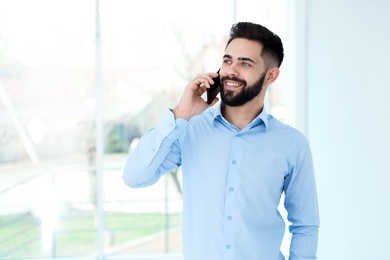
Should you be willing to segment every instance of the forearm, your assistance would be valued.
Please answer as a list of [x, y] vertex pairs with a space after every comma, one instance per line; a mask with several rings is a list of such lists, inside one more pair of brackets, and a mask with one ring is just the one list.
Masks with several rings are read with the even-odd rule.
[[301, 187], [297, 185], [297, 192], [287, 192], [285, 205], [288, 212], [288, 218], [291, 223], [289, 230], [292, 234], [290, 249], [290, 255], [289, 260], [299, 260], [316, 259], [318, 239], [319, 221], [319, 214], [316, 193], [314, 184], [312, 185], [307, 183]]
[[132, 187], [139, 187], [148, 186], [154, 184], [163, 174], [176, 167], [180, 161], [180, 155], [172, 151], [171, 147], [174, 145], [171, 140], [166, 138], [161, 140], [153, 140], [159, 137], [153, 136], [157, 133], [150, 132], [141, 139], [134, 151], [132, 151], [127, 160], [124, 168], [123, 179], [126, 184]]
[[167, 111], [156, 127], [148, 131], [140, 140], [136, 148], [132, 151], [127, 160], [124, 168], [123, 177], [124, 182], [131, 187], [142, 187], [152, 185], [165, 173], [179, 166], [181, 162], [180, 151], [177, 140], [178, 136], [183, 132], [187, 124], [179, 121], [179, 126], [175, 126], [175, 121], [171, 112]]
[[312, 225], [314, 226], [307, 226], [291, 227], [290, 230], [292, 232], [292, 236], [290, 248], [290, 253], [289, 260], [307, 260], [311, 259], [312, 260], [316, 259], [318, 240], [318, 226]]

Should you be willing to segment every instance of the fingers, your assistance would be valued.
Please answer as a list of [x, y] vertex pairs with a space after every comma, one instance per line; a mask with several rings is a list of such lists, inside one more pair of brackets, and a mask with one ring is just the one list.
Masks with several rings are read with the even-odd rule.
[[205, 75], [198, 75], [193, 81], [195, 85], [196, 85], [203, 88], [204, 87], [209, 88], [210, 86], [210, 78], [209, 78]]
[[206, 74], [200, 74], [194, 78], [193, 83], [198, 86], [204, 88], [202, 87], [209, 88], [210, 88], [210, 85], [214, 84], [214, 82], [213, 78], [218, 76], [218, 73], [208, 73]]
[[210, 105], [204, 100], [202, 96], [207, 90], [214, 82], [213, 78], [217, 77], [219, 73], [208, 73], [204, 74], [200, 74], [193, 79], [186, 87], [178, 104], [174, 109], [175, 118], [182, 118], [188, 121], [192, 116], [197, 115], [201, 113], [211, 106], [218, 102], [219, 98], [215, 98]]

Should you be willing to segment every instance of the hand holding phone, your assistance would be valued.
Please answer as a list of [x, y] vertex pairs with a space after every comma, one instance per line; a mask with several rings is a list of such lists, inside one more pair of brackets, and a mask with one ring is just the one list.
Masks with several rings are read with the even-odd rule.
[[220, 91], [220, 84], [221, 84], [219, 76], [219, 70], [217, 71], [218, 75], [217, 77], [213, 78], [214, 84], [210, 86], [211, 87], [207, 89], [207, 104], [211, 104]]

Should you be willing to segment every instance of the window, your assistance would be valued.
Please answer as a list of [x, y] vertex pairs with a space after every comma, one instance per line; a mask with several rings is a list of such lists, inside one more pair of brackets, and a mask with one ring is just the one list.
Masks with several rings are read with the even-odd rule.
[[[132, 190], [123, 184], [121, 171], [131, 146], [146, 130], [154, 125], [166, 109], [175, 105], [180, 97], [183, 87], [198, 73], [217, 70], [220, 64], [229, 29], [234, 20], [246, 20], [261, 23], [271, 28], [283, 38], [284, 30], [283, 1], [181, 1], [177, 0], [159, 1], [102, 0], [98, 1], [0, 0], [0, 242], [0, 259], [83, 257], [114, 258], [148, 254], [155, 256], [168, 252], [172, 258], [180, 256], [181, 199], [180, 170], [168, 174], [155, 186], [139, 190]], [[283, 80], [279, 80], [267, 98], [268, 111], [283, 120]]]

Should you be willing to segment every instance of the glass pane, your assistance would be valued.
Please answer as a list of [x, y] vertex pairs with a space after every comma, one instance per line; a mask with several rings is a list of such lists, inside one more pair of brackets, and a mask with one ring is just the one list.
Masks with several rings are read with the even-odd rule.
[[89, 1], [53, 1], [45, 0], [31, 1], [23, 0], [8, 1], [2, 0], [1, 4], [0, 17], [1, 65], [2, 88], [6, 95], [2, 95], [0, 111], [10, 111], [11, 109], [41, 111], [48, 113], [54, 110], [66, 113], [79, 109], [91, 109], [91, 99], [94, 95], [94, 64], [95, 60], [94, 35], [94, 5]]
[[0, 5], [0, 238], [0, 259], [30, 259], [36, 257], [52, 257], [96, 254], [96, 216], [93, 205], [95, 189], [91, 181], [94, 165], [90, 158], [94, 140], [95, 82], [95, 10], [93, 1], [1, 0]]

